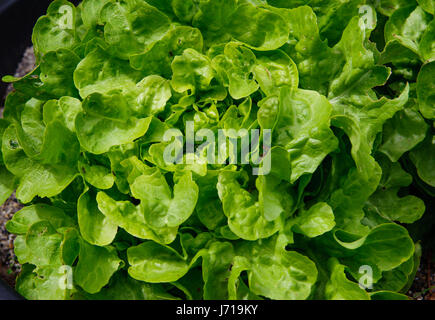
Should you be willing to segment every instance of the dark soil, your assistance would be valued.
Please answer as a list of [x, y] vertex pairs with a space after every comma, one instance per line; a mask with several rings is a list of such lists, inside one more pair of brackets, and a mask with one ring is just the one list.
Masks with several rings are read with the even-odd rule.
[[435, 300], [435, 265], [432, 254], [430, 251], [422, 255], [420, 266], [417, 273], [412, 286], [408, 292], [408, 296], [414, 299], [419, 300]]
[[[22, 208], [22, 206], [16, 198], [14, 193], [0, 208], [0, 277], [13, 287], [15, 284], [16, 277], [22, 268], [17, 261], [16, 257], [13, 251], [13, 243], [15, 236], [7, 232], [5, 226], [6, 222], [12, 218], [13, 214]], [[33, 69], [35, 65], [35, 57], [33, 51], [33, 47], [30, 47], [25, 50], [23, 57], [16, 70], [15, 77], [21, 77], [25, 75]], [[12, 84], [7, 89], [7, 94], [13, 90]], [[3, 106], [0, 107], [0, 117], [2, 117], [3, 110]]]
[[16, 259], [15, 255], [13, 251], [13, 241], [16, 237], [6, 231], [5, 226], [6, 222], [11, 219], [14, 213], [21, 209], [22, 205], [18, 203], [16, 199], [14, 193], [0, 208], [0, 277], [12, 286], [14, 286], [16, 275], [20, 272], [21, 268], [19, 264]]

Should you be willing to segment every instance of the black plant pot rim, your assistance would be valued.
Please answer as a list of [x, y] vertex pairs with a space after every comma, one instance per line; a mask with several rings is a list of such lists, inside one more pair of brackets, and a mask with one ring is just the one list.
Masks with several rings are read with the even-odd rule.
[[0, 4], [0, 14], [1, 14], [9, 7], [16, 2], [20, 0], [3, 0]]
[[23, 298], [4, 282], [0, 279], [0, 300], [23, 300]]

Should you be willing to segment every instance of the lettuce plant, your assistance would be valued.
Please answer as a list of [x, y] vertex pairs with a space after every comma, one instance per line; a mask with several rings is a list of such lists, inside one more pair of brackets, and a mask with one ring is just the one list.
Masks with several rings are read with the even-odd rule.
[[[416, 194], [433, 197], [435, 188], [435, 140], [434, 135], [435, 101], [434, 1], [428, 0], [350, 1], [240, 0], [85, 0], [77, 7], [64, 0], [55, 0], [35, 25], [32, 38], [38, 66], [24, 78], [3, 77], [16, 88], [6, 99], [1, 127], [0, 196], [3, 203], [15, 189], [17, 198], [25, 205], [6, 226], [9, 232], [16, 234], [15, 253], [23, 268], [15, 287], [25, 298], [35, 299], [403, 299], [417, 269], [421, 250], [404, 227], [422, 218], [426, 205]], [[271, 162], [269, 173], [253, 174], [254, 161], [230, 161], [230, 150], [219, 163], [204, 162], [204, 153], [188, 151], [200, 144], [198, 140], [185, 147], [174, 164], [165, 161], [165, 151], [175, 142], [164, 137], [171, 129], [186, 133], [178, 142], [185, 144], [189, 122], [195, 133], [223, 131], [237, 145], [244, 137], [230, 132], [270, 131], [272, 144], [259, 143], [261, 168], [267, 155]]]

